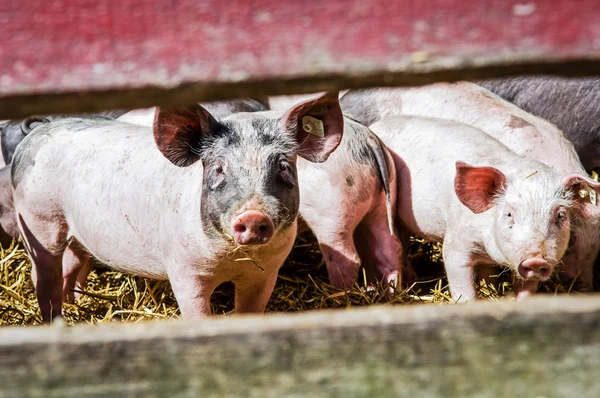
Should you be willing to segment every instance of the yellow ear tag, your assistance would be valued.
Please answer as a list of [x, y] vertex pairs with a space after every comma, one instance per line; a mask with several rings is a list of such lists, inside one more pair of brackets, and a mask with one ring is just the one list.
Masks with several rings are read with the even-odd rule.
[[304, 116], [302, 119], [303, 130], [308, 133], [315, 135], [319, 137], [324, 137], [324, 128], [323, 123], [321, 120], [314, 118], [310, 116]]

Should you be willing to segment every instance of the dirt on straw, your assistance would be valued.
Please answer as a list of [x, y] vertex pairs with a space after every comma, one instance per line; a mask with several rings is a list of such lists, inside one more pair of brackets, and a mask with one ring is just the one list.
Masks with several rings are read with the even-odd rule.
[[[375, 305], [439, 304], [452, 302], [444, 274], [440, 246], [413, 239], [409, 249], [409, 257], [418, 274], [418, 281], [407, 289], [399, 291], [391, 299], [386, 296], [384, 287], [380, 284], [367, 286], [364, 273], [360, 271], [359, 280], [353, 288], [345, 291], [336, 289], [329, 285], [325, 266], [316, 241], [309, 232], [299, 237], [293, 250], [280, 272], [276, 286], [268, 305], [267, 312], [290, 312], [332, 308], [346, 308], [354, 306]], [[178, 318], [180, 313], [168, 281], [157, 281], [136, 277], [95, 266], [88, 278], [87, 285], [74, 304], [63, 304], [66, 324], [85, 323], [97, 324], [114, 321], [125, 322], [136, 322], [144, 320]], [[33, 285], [30, 277], [31, 263], [21, 244], [15, 242], [9, 247], [0, 249], [0, 325], [33, 325], [42, 323]], [[509, 273], [503, 272], [489, 284], [483, 282], [478, 287], [479, 296], [484, 299], [495, 300], [503, 296], [512, 297], [512, 285]], [[211, 304], [214, 315], [229, 315], [233, 313], [233, 284], [227, 283], [220, 286], [213, 294]], [[554, 294], [570, 291], [570, 285], [563, 286], [556, 278], [540, 287], [540, 291]]]

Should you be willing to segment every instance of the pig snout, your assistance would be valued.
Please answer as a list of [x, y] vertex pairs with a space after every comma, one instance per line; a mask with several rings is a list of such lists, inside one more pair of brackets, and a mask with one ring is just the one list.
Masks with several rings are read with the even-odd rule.
[[270, 240], [274, 233], [274, 225], [271, 219], [262, 212], [253, 210], [248, 210], [236, 216], [234, 219], [232, 228], [233, 232], [233, 236], [236, 242], [241, 245], [253, 245], [266, 244]]
[[551, 264], [545, 260], [540, 258], [530, 258], [521, 262], [518, 268], [519, 274], [525, 279], [534, 279], [545, 280], [549, 278], [552, 273], [553, 268]]

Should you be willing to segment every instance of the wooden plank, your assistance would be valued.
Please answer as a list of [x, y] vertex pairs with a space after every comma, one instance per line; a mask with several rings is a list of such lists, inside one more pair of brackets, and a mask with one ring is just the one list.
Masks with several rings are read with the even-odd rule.
[[594, 297], [551, 297], [545, 296], [518, 303], [508, 301], [492, 303], [481, 302], [464, 305], [427, 305], [403, 307], [380, 306], [357, 310], [315, 312], [247, 317], [214, 318], [199, 322], [176, 321], [96, 326], [0, 328], [0, 397], [32, 396], [55, 397], [107, 396], [180, 397], [245, 396], [253, 397], [410, 396], [496, 397], [517, 395], [528, 397], [595, 396], [600, 388], [597, 370], [600, 365], [600, 300]]
[[34, 113], [89, 111], [119, 107], [134, 107], [266, 94], [298, 93], [367, 86], [419, 84], [442, 80], [472, 79], [519, 73], [555, 73], [569, 75], [598, 73], [600, 62], [600, 10], [597, 0], [524, 1], [520, 0], [439, 0], [423, 1], [401, 0], [311, 0], [282, 2], [278, 0], [218, 0], [157, 2], [153, 0], [22, 0], [3, 2], [0, 7], [0, 118], [13, 118]]

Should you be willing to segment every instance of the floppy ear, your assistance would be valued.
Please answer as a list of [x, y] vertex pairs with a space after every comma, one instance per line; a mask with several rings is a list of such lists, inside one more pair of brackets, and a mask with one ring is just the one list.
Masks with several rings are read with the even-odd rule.
[[571, 174], [564, 177], [563, 182], [563, 187], [565, 191], [572, 191], [575, 205], [574, 208], [580, 216], [587, 218], [600, 217], [600, 183], [586, 176], [579, 174]]
[[460, 161], [456, 161], [456, 176], [454, 182], [454, 188], [457, 196], [461, 203], [470, 209], [473, 213], [478, 214], [486, 211], [493, 207], [495, 197], [505, 189], [506, 185], [506, 176], [499, 170], [492, 167], [476, 167]]
[[320, 163], [326, 161], [331, 153], [337, 148], [341, 141], [344, 127], [344, 119], [338, 98], [338, 92], [331, 92], [314, 99], [302, 102], [289, 109], [281, 120], [282, 128], [291, 133], [295, 138], [299, 145], [298, 155], [312, 162]]
[[217, 125], [217, 123], [210, 113], [198, 104], [194, 104], [186, 107], [181, 107], [165, 109], [158, 107], [156, 109], [153, 125], [153, 132], [155, 141], [158, 148], [163, 155], [176, 166], [184, 167], [195, 163], [199, 158], [200, 143], [202, 138], [209, 136], [213, 133]]

